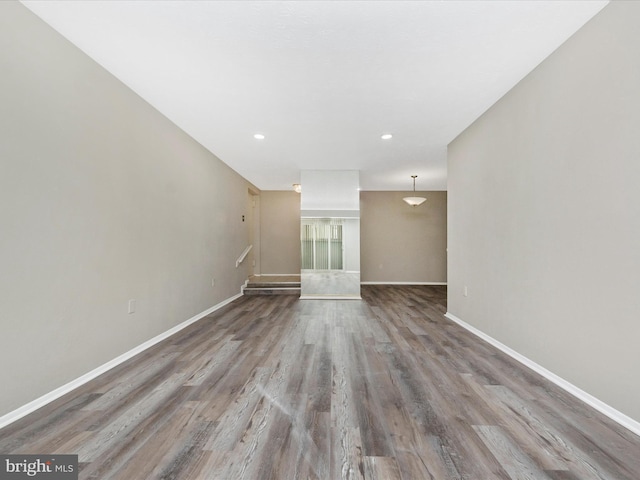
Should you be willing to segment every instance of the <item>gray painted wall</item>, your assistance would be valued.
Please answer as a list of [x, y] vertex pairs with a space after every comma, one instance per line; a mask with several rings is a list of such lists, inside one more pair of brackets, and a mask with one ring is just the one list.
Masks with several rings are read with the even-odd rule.
[[[640, 132], [640, 2], [613, 2], [449, 145], [449, 214], [449, 312], [634, 419], [640, 420], [639, 343], [640, 333]], [[466, 284], [469, 296], [462, 296]]]
[[[66, 383], [239, 292], [248, 272], [246, 263], [236, 270], [235, 261], [249, 240], [249, 225], [240, 219], [248, 210], [247, 182], [17, 2], [0, 2], [0, 293], [0, 365], [0, 416]], [[137, 313], [127, 314], [129, 298], [137, 300]]]
[[415, 193], [428, 199], [419, 207], [411, 207], [401, 199], [409, 194], [401, 192], [362, 191], [361, 196], [361, 281], [366, 282], [429, 282], [438, 283], [447, 282], [447, 226], [447, 192], [433, 191]]
[[300, 194], [293, 191], [263, 191], [260, 196], [261, 262], [261, 274], [299, 274], [301, 266], [300, 235]]
[[[446, 250], [447, 192], [417, 192], [427, 197], [427, 202], [416, 208], [410, 207], [401, 200], [408, 193], [398, 192], [364, 191], [360, 193], [361, 235], [361, 280], [371, 282], [430, 282], [439, 283], [447, 281]], [[262, 272], [275, 274], [300, 273], [300, 196], [294, 192], [282, 191], [262, 191], [261, 196]]]

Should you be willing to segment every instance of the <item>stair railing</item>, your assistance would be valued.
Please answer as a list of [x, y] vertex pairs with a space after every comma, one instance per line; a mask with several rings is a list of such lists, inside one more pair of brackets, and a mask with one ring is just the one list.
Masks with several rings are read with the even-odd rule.
[[248, 254], [251, 249], [252, 249], [253, 245], [248, 245], [241, 255], [240, 256], [236, 261], [236, 268], [240, 267], [239, 266], [244, 260]]

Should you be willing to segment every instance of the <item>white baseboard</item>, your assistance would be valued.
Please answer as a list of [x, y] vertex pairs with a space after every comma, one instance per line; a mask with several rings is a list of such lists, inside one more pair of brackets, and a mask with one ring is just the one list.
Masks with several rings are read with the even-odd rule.
[[190, 325], [223, 307], [242, 296], [242, 292], [221, 302], [141, 344], [135, 347], [131, 350], [115, 358], [66, 384], [0, 417], [0, 429], [31, 413], [77, 388], [138, 354], [162, 341]]
[[490, 336], [465, 322], [448, 311], [445, 316], [462, 327], [494, 346], [563, 389], [577, 398], [581, 400], [635, 434], [640, 436], [640, 422], [637, 421], [619, 411], [545, 368]]
[[421, 285], [442, 286], [446, 286], [448, 282], [405, 282], [373, 281], [365, 281], [360, 283], [363, 285]]

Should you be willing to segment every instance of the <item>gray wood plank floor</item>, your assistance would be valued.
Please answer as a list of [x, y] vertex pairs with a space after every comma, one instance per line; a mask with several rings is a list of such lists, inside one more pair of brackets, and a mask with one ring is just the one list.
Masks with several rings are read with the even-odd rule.
[[466, 479], [637, 480], [640, 476], [640, 439], [445, 318], [446, 287], [416, 286], [363, 286], [361, 300], [300, 300], [291, 296], [245, 296], [60, 399], [0, 431], [0, 453], [78, 453], [81, 479], [364, 479]]

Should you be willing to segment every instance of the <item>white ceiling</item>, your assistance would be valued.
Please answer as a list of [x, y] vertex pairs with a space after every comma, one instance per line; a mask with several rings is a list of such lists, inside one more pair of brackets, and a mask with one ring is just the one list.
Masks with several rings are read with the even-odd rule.
[[[25, 5], [239, 173], [263, 190], [286, 190], [299, 181], [301, 169], [360, 169], [362, 190], [410, 190], [412, 174], [418, 174], [417, 190], [446, 190], [446, 145], [609, 2], [605, 1], [288, 1], [22, 1]], [[386, 131], [394, 135], [389, 141], [379, 139]], [[253, 133], [264, 133], [265, 140], [254, 140]]]

